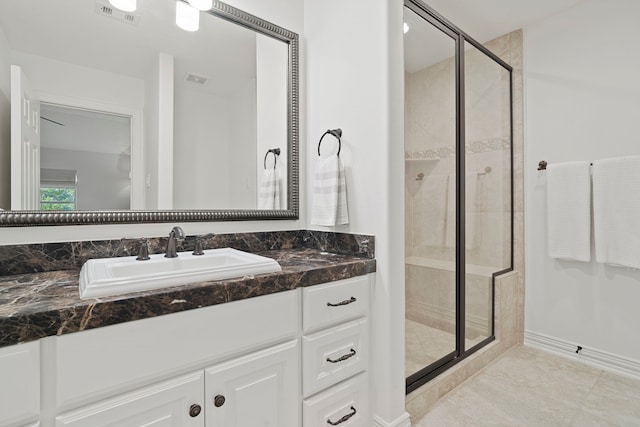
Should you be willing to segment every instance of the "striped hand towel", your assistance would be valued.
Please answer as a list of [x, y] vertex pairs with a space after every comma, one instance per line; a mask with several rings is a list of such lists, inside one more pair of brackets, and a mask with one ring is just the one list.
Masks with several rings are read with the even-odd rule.
[[324, 158], [319, 157], [316, 165], [313, 189], [313, 195], [311, 219], [311, 225], [333, 226], [336, 225], [348, 224], [349, 220], [348, 215], [346, 185], [344, 166], [340, 157], [335, 155]]
[[258, 198], [258, 209], [263, 210], [277, 210], [281, 209], [280, 182], [278, 171], [276, 168], [270, 168], [268, 169], [264, 169], [260, 184]]

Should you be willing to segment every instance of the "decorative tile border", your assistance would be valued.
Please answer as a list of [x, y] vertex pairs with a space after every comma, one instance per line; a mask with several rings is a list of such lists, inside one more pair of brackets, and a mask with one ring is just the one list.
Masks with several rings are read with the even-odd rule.
[[[465, 150], [467, 155], [495, 151], [505, 150], [511, 148], [510, 139], [508, 138], [492, 138], [490, 139], [475, 141], [465, 145]], [[419, 160], [430, 159], [437, 160], [445, 158], [455, 157], [456, 153], [455, 147], [451, 146], [433, 148], [431, 149], [410, 152], [405, 150], [405, 160]]]

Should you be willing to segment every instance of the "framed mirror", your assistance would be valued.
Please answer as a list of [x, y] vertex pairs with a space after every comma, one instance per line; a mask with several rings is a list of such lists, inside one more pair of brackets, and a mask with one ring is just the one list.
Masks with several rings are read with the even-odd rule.
[[298, 219], [298, 34], [215, 0], [207, 11], [196, 10], [185, 0], [136, 0], [136, 10], [127, 12], [114, 7], [108, 0], [67, 0], [58, 3], [47, 0], [9, 0], [0, 2], [0, 118], [10, 110], [10, 121], [0, 119], [0, 214], [0, 226], [14, 226], [284, 219]]

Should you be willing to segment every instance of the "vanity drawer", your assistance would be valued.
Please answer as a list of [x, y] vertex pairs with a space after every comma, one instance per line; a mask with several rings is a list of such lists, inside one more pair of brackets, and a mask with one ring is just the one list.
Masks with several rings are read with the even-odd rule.
[[368, 380], [366, 373], [362, 373], [327, 390], [313, 397], [303, 401], [303, 427], [326, 427], [338, 423], [342, 427], [367, 427], [371, 426], [369, 403]]
[[303, 328], [305, 332], [317, 329], [368, 314], [369, 307], [369, 276], [362, 276], [320, 285], [303, 288]]
[[342, 380], [361, 372], [367, 368], [369, 352], [368, 343], [368, 324], [366, 319], [360, 319], [310, 335], [302, 336], [303, 362], [303, 395], [307, 397]]

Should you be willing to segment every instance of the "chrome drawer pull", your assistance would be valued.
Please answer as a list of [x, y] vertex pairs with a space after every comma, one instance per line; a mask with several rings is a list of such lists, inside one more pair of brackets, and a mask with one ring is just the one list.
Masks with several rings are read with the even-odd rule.
[[356, 355], [356, 351], [354, 349], [350, 349], [350, 350], [349, 354], [344, 355], [337, 359], [335, 359], [333, 360], [328, 357], [326, 359], [327, 362], [334, 363], [338, 363], [346, 360]]
[[350, 299], [342, 301], [338, 303], [327, 303], [327, 306], [332, 307], [336, 307], [350, 304], [357, 301], [357, 299], [356, 298], [352, 296]]
[[347, 421], [348, 420], [358, 412], [356, 410], [352, 405], [350, 409], [352, 411], [351, 412], [340, 419], [338, 421], [334, 422], [329, 419], [327, 419], [327, 423], [331, 425], [335, 426]]

